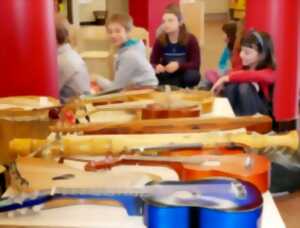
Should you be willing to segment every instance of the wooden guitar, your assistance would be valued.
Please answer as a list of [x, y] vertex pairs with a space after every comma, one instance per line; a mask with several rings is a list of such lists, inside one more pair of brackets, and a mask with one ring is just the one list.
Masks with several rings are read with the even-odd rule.
[[[184, 132], [189, 133], [204, 132], [216, 130], [228, 130], [241, 128], [245, 128], [249, 131], [254, 131], [260, 133], [268, 133], [272, 128], [272, 119], [267, 116], [245, 116], [243, 117], [237, 117], [233, 118], [219, 117], [205, 119], [197, 118], [176, 118], [160, 119], [138, 120], [131, 121], [124, 123], [116, 123], [112, 122], [104, 123], [86, 123], [71, 125], [56, 125], [50, 126], [50, 131], [55, 132], [69, 133], [76, 132], [83, 132], [86, 134], [136, 134], [159, 133], [182, 133]], [[112, 108], [116, 105], [109, 105], [108, 108]]]
[[[95, 183], [85, 187], [81, 186], [75, 188], [67, 184], [68, 180], [62, 179], [58, 176], [52, 178], [52, 180], [58, 183], [62, 180], [66, 184], [57, 186], [53, 185], [50, 189], [46, 185], [35, 194], [26, 196], [22, 193], [23, 199], [18, 195], [12, 198], [5, 198], [0, 200], [0, 212], [4, 212], [16, 210], [24, 208], [30, 208], [37, 205], [43, 204], [54, 199], [70, 198], [73, 199], [110, 199], [117, 200], [126, 208], [129, 215], [140, 215], [144, 206], [145, 215], [145, 221], [148, 227], [155, 227], [154, 223], [170, 227], [173, 223], [171, 217], [180, 213], [180, 224], [185, 225], [179, 227], [196, 227], [189, 224], [194, 223], [198, 223], [198, 227], [206, 227], [204, 221], [209, 220], [213, 217], [218, 218], [214, 223], [210, 222], [212, 228], [220, 226], [220, 222], [230, 224], [257, 224], [261, 215], [262, 209], [262, 197], [259, 191], [250, 183], [228, 178], [213, 178], [195, 182], [169, 182], [155, 183], [141, 187], [114, 187], [108, 186], [96, 187]], [[25, 181], [30, 182], [23, 174], [22, 170], [17, 169], [20, 175], [21, 181]], [[162, 212], [168, 212], [162, 217], [160, 216]], [[28, 164], [31, 160], [23, 161]], [[72, 175], [68, 175], [69, 181]], [[231, 216], [224, 216], [224, 212], [226, 214]], [[176, 211], [174, 215], [174, 208]]]
[[[174, 118], [195, 117], [199, 117], [201, 109], [200, 98], [198, 102], [184, 99], [183, 94], [179, 94], [182, 92], [173, 92], [168, 89], [164, 93], [160, 93], [156, 92], [153, 96], [154, 104], [149, 105], [141, 110], [142, 114], [141, 115], [142, 119], [163, 119]], [[206, 93], [207, 97], [211, 97], [211, 94]]]
[[[239, 188], [238, 192], [252, 192], [253, 196], [258, 193], [254, 190], [243, 184], [248, 182], [241, 181], [242, 185], [238, 184], [236, 185], [231, 182], [230, 179], [216, 178], [218, 179], [208, 179], [196, 182], [193, 184], [202, 183], [205, 185], [205, 189], [212, 194], [207, 198], [206, 192], [201, 192], [202, 197], [196, 194], [190, 198], [191, 195], [184, 192], [178, 193], [179, 200], [174, 199], [174, 197], [162, 197], [152, 196], [143, 198], [145, 202], [144, 211], [144, 221], [148, 228], [172, 228], [176, 227], [185, 228], [218, 228], [222, 227], [227, 228], [238, 228], [243, 227], [247, 228], [260, 227], [260, 220], [262, 209], [262, 205], [256, 208], [257, 209], [251, 208], [246, 209], [249, 213], [244, 213], [238, 210], [233, 209], [233, 210], [222, 211], [217, 208], [212, 208], [198, 207], [199, 202], [201, 204], [205, 202], [212, 205], [218, 205], [216, 196], [227, 195], [228, 192], [236, 192], [235, 187]], [[251, 205], [259, 206], [261, 200], [254, 200], [257, 202]], [[190, 207], [186, 207], [186, 203], [194, 206]], [[224, 200], [222, 204], [228, 204]], [[240, 203], [236, 201], [236, 205]]]
[[117, 93], [106, 94], [99, 96], [86, 96], [79, 99], [75, 101], [75, 103], [80, 104], [86, 104], [90, 103], [95, 104], [105, 104], [128, 101], [140, 100], [145, 99], [149, 99], [149, 98], [154, 91], [153, 89], [138, 89], [140, 90], [135, 90], [121, 91]]
[[[150, 156], [128, 155], [123, 155], [119, 157], [106, 159], [98, 161], [90, 161], [85, 165], [85, 170], [89, 171], [93, 171], [101, 169], [109, 169], [115, 166], [125, 164], [137, 165], [166, 166], [173, 168], [178, 174], [182, 181], [198, 180], [209, 177], [214, 177], [219, 176], [236, 178], [250, 182], [256, 186], [261, 192], [267, 191], [269, 187], [270, 162], [263, 156], [252, 154], [245, 154], [240, 150], [240, 154], [226, 155], [204, 155], [198, 152], [198, 155], [186, 156], [177, 156], [179, 152], [174, 152], [175, 156], [169, 153], [171, 156]], [[194, 154], [197, 154], [196, 150]], [[235, 153], [239, 153], [236, 150]]]

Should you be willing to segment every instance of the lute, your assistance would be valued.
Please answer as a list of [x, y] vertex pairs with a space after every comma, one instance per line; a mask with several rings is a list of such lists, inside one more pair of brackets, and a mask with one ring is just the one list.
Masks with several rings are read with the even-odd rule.
[[173, 168], [178, 174], [181, 180], [184, 181], [199, 180], [204, 178], [218, 176], [238, 178], [239, 179], [250, 182], [256, 186], [261, 192], [267, 191], [269, 187], [270, 161], [263, 156], [252, 154], [246, 154], [240, 151], [240, 154], [228, 155], [201, 155], [199, 151], [198, 155], [186, 156], [150, 156], [128, 155], [123, 155], [119, 157], [115, 157], [96, 161], [89, 161], [85, 166], [85, 170], [90, 171], [103, 170], [112, 168], [112, 167], [125, 164], [136, 165], [165, 166]]

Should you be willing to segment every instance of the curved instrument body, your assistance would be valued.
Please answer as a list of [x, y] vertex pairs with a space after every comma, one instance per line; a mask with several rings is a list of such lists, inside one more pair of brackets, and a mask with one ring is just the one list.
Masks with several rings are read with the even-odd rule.
[[36, 120], [36, 119], [40, 120], [42, 115], [46, 117], [43, 119], [47, 119], [49, 109], [56, 107], [60, 107], [60, 102], [56, 99], [51, 97], [41, 96], [16, 96], [12, 97], [8, 97], [0, 98], [0, 117], [6, 119], [23, 119]]
[[[260, 219], [262, 211], [262, 200], [259, 191], [252, 185], [246, 182], [235, 182], [234, 179], [227, 179], [221, 178], [219, 179], [211, 179], [203, 180], [199, 182], [203, 184], [201, 192], [201, 196], [195, 194], [190, 196], [182, 194], [171, 197], [143, 197], [146, 203], [144, 207], [145, 214], [144, 217], [145, 224], [150, 228], [172, 228], [176, 227], [185, 228], [218, 228], [222, 227], [227, 228], [251, 228], [260, 227]], [[227, 204], [240, 205], [227, 210], [218, 209], [218, 206]], [[207, 204], [204, 208], [197, 205], [203, 205]], [[218, 200], [222, 198], [230, 201]], [[210, 185], [213, 181], [214, 185]]]
[[167, 104], [170, 106], [179, 106], [185, 103], [186, 104], [196, 104], [201, 106], [201, 112], [203, 113], [207, 113], [212, 111], [215, 96], [210, 91], [198, 90], [178, 90], [176, 91], [167, 91], [161, 92], [155, 91], [157, 92], [152, 93], [152, 98], [160, 104]]
[[[231, 177], [239, 179], [250, 182], [256, 186], [261, 192], [265, 192], [269, 189], [270, 185], [270, 175], [271, 163], [265, 156], [253, 154], [247, 154], [242, 150], [234, 149], [234, 150], [223, 148], [211, 150], [203, 150], [203, 152], [209, 154], [218, 151], [219, 155], [211, 155], [207, 157], [207, 161], [205, 161], [200, 165], [188, 164], [184, 164], [184, 167], [182, 171], [181, 178], [186, 181], [203, 179], [203, 178], [219, 176], [226, 177]], [[190, 156], [199, 156], [199, 151], [186, 150], [186, 151], [177, 151], [172, 152], [171, 156], [181, 156], [179, 155], [190, 153]]]
[[48, 114], [50, 108], [61, 106], [58, 100], [54, 98], [45, 96], [13, 96], [11, 97], [6, 97], [0, 98], [0, 151], [1, 149], [0, 158], [0, 164], [8, 164], [12, 162], [14, 158], [10, 154], [9, 145], [9, 141], [15, 138], [22, 137], [42, 138], [46, 138], [50, 133], [49, 126], [55, 123], [49, 119]]

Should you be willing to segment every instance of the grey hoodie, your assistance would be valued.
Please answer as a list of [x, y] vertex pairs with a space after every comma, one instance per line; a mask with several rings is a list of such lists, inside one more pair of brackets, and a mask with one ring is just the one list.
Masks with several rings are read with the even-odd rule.
[[126, 44], [118, 50], [117, 57], [115, 63], [115, 78], [110, 87], [110, 89], [118, 88], [122, 88], [131, 85], [139, 85], [146, 86], [144, 85], [154, 86], [158, 85], [158, 81], [155, 74], [154, 70], [149, 61], [147, 60], [145, 47], [142, 41], [132, 40], [128, 40]]

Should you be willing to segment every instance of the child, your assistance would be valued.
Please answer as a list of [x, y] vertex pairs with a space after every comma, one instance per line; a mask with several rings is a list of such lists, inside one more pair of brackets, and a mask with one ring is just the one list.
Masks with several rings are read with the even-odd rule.
[[64, 103], [68, 102], [71, 98], [75, 96], [79, 96], [83, 94], [88, 94], [90, 91], [90, 77], [85, 63], [77, 52], [73, 50], [69, 43], [69, 33], [67, 28], [68, 26], [67, 22], [64, 18], [57, 14], [55, 18], [56, 33], [56, 37], [58, 48], [58, 56], [57, 56], [59, 76], [59, 86], [60, 102]]
[[236, 39], [237, 27], [236, 23], [229, 22], [231, 23], [227, 23], [222, 26], [222, 29], [225, 35], [225, 41], [227, 45], [226, 46], [223, 50], [222, 54], [219, 60], [218, 66], [218, 70], [209, 70], [205, 73], [205, 77], [210, 85], [210, 86], [218, 80], [221, 76], [226, 75], [231, 67], [232, 63], [231, 60], [234, 47]]
[[155, 69], [156, 75], [158, 78], [160, 86], [165, 84], [174, 85], [180, 87], [191, 87], [195, 86], [199, 83], [200, 77], [199, 69], [200, 67], [200, 49], [197, 40], [194, 35], [188, 33], [185, 25], [183, 22], [183, 18], [178, 6], [175, 4], [171, 4], [164, 10], [163, 18], [162, 31], [155, 42], [151, 56], [151, 63]]
[[275, 81], [274, 72], [276, 65], [274, 57], [273, 43], [268, 33], [252, 31], [245, 36], [241, 43], [241, 50], [240, 55], [243, 67], [239, 70], [232, 71], [227, 75], [219, 79], [213, 86], [212, 91], [217, 92], [226, 84], [224, 88], [224, 94], [229, 100], [236, 115], [251, 115], [258, 113], [272, 115], [272, 94], [273, 86]]
[[117, 56], [114, 67], [115, 76], [113, 81], [110, 83], [106, 83], [105, 84], [103, 80], [97, 81], [104, 90], [110, 90], [123, 88], [131, 86], [155, 86], [159, 83], [156, 78], [155, 73], [151, 65], [146, 58], [146, 54], [145, 47], [142, 41], [131, 39], [129, 37], [129, 33], [133, 26], [132, 18], [128, 15], [124, 14], [115, 14], [110, 17], [106, 23], [107, 33], [113, 44], [117, 49]]

